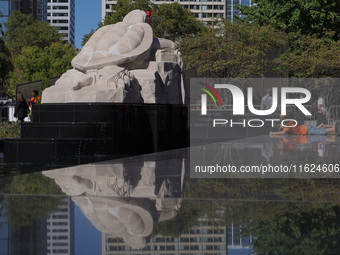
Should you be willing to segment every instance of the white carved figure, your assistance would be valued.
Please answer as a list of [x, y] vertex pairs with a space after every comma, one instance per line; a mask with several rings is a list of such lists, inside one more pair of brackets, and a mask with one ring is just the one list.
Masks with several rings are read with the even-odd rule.
[[94, 102], [146, 103], [184, 104], [185, 92], [183, 74], [183, 64], [181, 55], [176, 44], [170, 40], [153, 38], [153, 32], [151, 26], [146, 22], [146, 12], [139, 10], [134, 10], [124, 17], [122, 22], [102, 27], [95, 32], [72, 62], [74, 68], [64, 73], [54, 86], [44, 90], [42, 97], [42, 103]]

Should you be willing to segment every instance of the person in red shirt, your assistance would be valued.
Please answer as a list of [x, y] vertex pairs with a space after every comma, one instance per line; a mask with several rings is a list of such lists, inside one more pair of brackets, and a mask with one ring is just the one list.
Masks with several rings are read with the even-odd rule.
[[33, 90], [32, 92], [32, 96], [30, 100], [28, 101], [30, 108], [31, 113], [32, 111], [32, 106], [33, 104], [37, 104], [41, 102], [41, 100], [38, 94], [39, 94], [37, 90]]

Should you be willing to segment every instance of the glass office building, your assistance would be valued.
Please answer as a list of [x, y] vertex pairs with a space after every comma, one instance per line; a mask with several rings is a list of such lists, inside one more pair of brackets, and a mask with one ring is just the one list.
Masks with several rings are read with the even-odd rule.
[[36, 19], [40, 21], [46, 21], [47, 19], [47, 0], [0, 0], [0, 17], [1, 17], [0, 21], [1, 23], [6, 22], [12, 11], [13, 10], [18, 10], [22, 12], [23, 14], [27, 14], [31, 15]]

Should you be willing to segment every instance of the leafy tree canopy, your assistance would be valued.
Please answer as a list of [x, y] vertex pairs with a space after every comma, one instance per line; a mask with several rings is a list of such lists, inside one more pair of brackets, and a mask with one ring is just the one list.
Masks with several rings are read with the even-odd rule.
[[94, 33], [95, 32], [92, 28], [89, 34], [86, 34], [83, 36], [81, 45], [84, 46], [86, 43], [91, 37]]
[[111, 8], [114, 12], [110, 15], [105, 16], [104, 20], [103, 21], [103, 25], [107, 25], [116, 23], [122, 21], [125, 16], [130, 12], [137, 9], [144, 10], [144, 11], [149, 10], [156, 10], [154, 9], [158, 7], [157, 6], [147, 0], [138, 0], [134, 1], [130, 0], [118, 0], [116, 4]]
[[193, 13], [186, 9], [183, 9], [181, 5], [177, 3], [171, 4], [162, 4], [151, 17], [151, 25], [153, 29], [155, 38], [156, 37], [169, 39], [174, 41], [178, 41], [184, 36], [195, 35], [203, 31], [206, 31], [206, 27], [201, 22], [197, 21]]
[[43, 49], [48, 46], [55, 42], [62, 42], [62, 37], [54, 26], [50, 26], [48, 22], [37, 21], [30, 15], [26, 15], [17, 10], [13, 10], [8, 20], [5, 24], [6, 30], [4, 34], [4, 38], [6, 45], [12, 54], [12, 55], [16, 56], [20, 54], [23, 48], [29, 46], [36, 46], [41, 49]]
[[[321, 78], [324, 80], [314, 79], [309, 79], [308, 82], [298, 83], [299, 85], [304, 84], [314, 95], [318, 95], [322, 91], [327, 91], [327, 104], [330, 106], [334, 104], [337, 104], [340, 97], [340, 87], [333, 78], [340, 77], [340, 41], [335, 41], [331, 39], [332, 35], [326, 34], [321, 36], [316, 34], [311, 35], [289, 35], [290, 46], [289, 50], [281, 55], [275, 61], [277, 66], [276, 70], [282, 75], [288, 75], [288, 77], [301, 78]], [[325, 82], [325, 78], [329, 78], [327, 82]]]
[[292, 0], [288, 1], [284, 0], [255, 0], [253, 6], [241, 6], [240, 9], [241, 13], [246, 15], [246, 20], [256, 22], [262, 25], [266, 24], [272, 26], [277, 29], [283, 30], [287, 33], [293, 33], [308, 34], [319, 33], [325, 30], [335, 31], [334, 38], [339, 38], [340, 34], [340, 5], [339, 1], [329, 0]]
[[76, 52], [74, 48], [67, 44], [56, 42], [42, 49], [37, 46], [30, 46], [22, 48], [21, 54], [17, 56], [14, 61], [14, 66], [15, 68], [13, 72], [11, 72], [10, 79], [10, 85], [9, 92], [14, 95], [15, 92], [15, 85], [22, 83], [38, 80], [48, 81], [49, 78], [60, 75], [72, 68], [71, 63], [72, 59], [76, 56]]
[[[61, 202], [62, 197], [57, 196], [63, 194], [57, 184], [51, 179], [44, 176], [40, 173], [34, 173], [34, 174], [15, 176], [10, 186], [10, 193], [15, 194], [22, 194], [13, 196], [9, 195], [5, 196], [3, 204], [7, 212], [7, 217], [12, 229], [16, 230], [23, 226], [31, 225], [36, 220], [45, 218], [57, 210], [58, 206]], [[37, 194], [45, 195], [43, 196], [31, 196]], [[45, 196], [46, 195], [52, 195], [50, 196]]]
[[2, 38], [1, 36], [0, 39], [0, 93], [4, 93], [5, 91], [6, 83], [9, 73], [13, 70], [13, 66], [11, 62], [11, 56], [9, 51], [5, 45], [5, 43]]
[[340, 212], [338, 205], [331, 204], [327, 205], [323, 204], [311, 210], [302, 209], [301, 206], [295, 206], [295, 210], [290, 207], [288, 212], [282, 212], [284, 214], [269, 221], [252, 221], [249, 225], [244, 235], [250, 234], [256, 237], [253, 243], [254, 251], [260, 254], [285, 254], [288, 250], [290, 254], [298, 255], [303, 254], [337, 254], [339, 246], [337, 241], [340, 233], [340, 229], [338, 223]]
[[279, 65], [278, 69], [281, 74], [288, 74], [289, 77], [310, 78], [323, 78], [340, 77], [340, 41], [334, 41], [330, 39], [333, 35], [326, 34], [322, 36], [315, 34], [311, 35], [302, 35], [304, 36], [294, 35], [290, 36], [290, 50], [279, 57], [276, 61]]
[[[113, 11], [112, 15], [108, 15], [104, 18], [103, 23], [100, 23], [98, 28], [104, 25], [114, 24], [123, 20], [124, 17], [131, 11], [136, 9], [145, 10], [151, 10], [151, 19], [150, 24], [153, 29], [154, 35], [156, 37], [169, 39], [177, 42], [182, 37], [188, 35], [194, 35], [206, 29], [205, 26], [200, 22], [196, 20], [194, 14], [189, 11], [182, 8], [182, 6], [177, 3], [169, 4], [163, 4], [159, 7], [148, 0], [138, 0], [134, 1], [128, 0], [118, 0], [117, 4], [113, 7]], [[94, 32], [92, 31], [83, 37], [82, 45], [84, 45]]]
[[201, 33], [193, 37], [189, 36], [183, 39], [180, 45], [183, 56], [187, 69], [197, 70], [198, 76], [213, 77], [245, 78], [246, 77], [263, 77], [272, 67], [273, 62], [271, 58], [280, 52], [281, 48], [286, 45], [286, 39], [285, 35], [272, 29], [268, 26], [260, 26], [256, 24], [241, 22], [232, 23], [225, 20], [219, 29], [211, 29], [207, 32]]
[[201, 217], [208, 212], [212, 208], [207, 206], [202, 208], [201, 201], [184, 200], [182, 204], [179, 212], [177, 216], [170, 220], [158, 222], [154, 222], [153, 235], [157, 235], [177, 237], [181, 236], [185, 232], [190, 231], [191, 228], [198, 225], [198, 218]]

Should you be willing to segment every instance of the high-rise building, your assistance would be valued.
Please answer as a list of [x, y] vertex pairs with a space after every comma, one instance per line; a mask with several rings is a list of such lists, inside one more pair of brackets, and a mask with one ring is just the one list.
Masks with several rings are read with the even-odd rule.
[[75, 42], [75, 0], [47, 0], [47, 19], [50, 24], [51, 25], [56, 27], [59, 33], [63, 35], [65, 41], [68, 41], [73, 46]]
[[6, 22], [8, 17], [10, 16], [12, 10], [18, 10], [22, 12], [20, 13], [31, 15], [37, 20], [42, 21], [47, 21], [47, 11], [46, 13], [47, 5], [47, 0], [0, 0], [0, 17], [3, 17], [0, 21], [1, 22]]
[[74, 204], [70, 198], [66, 198], [58, 208], [56, 212], [50, 215], [50, 216], [46, 221], [47, 247], [47, 255], [52, 254], [75, 255], [75, 241], [74, 210]]
[[102, 0], [102, 21], [106, 15], [110, 15], [113, 11], [112, 10], [112, 6], [114, 6], [117, 2], [117, 0]]
[[[11, 11], [11, 1], [9, 0], [0, 0], [0, 17], [2, 18], [6, 18], [10, 15]], [[0, 21], [1, 23], [1, 19]]]
[[[29, 255], [38, 254], [46, 254], [46, 236], [44, 231], [46, 227], [44, 219], [39, 219], [35, 220], [32, 224], [27, 225], [27, 223], [17, 229], [13, 229], [9, 223], [6, 209], [3, 207], [2, 203], [4, 202], [2, 197], [2, 201], [0, 198], [0, 255], [19, 254], [25, 254]], [[18, 224], [20, 225], [20, 218], [18, 218]], [[25, 200], [20, 200], [21, 202]]]
[[172, 254], [206, 254], [223, 255], [228, 254], [226, 250], [234, 250], [235, 252], [240, 254], [241, 250], [249, 252], [246, 254], [251, 254], [252, 250], [251, 243], [253, 238], [249, 236], [245, 237], [241, 235], [241, 227], [232, 225], [228, 227], [220, 226], [217, 221], [208, 219], [207, 215], [198, 219], [198, 225], [192, 227], [189, 231], [184, 233], [179, 237], [165, 237], [158, 235], [151, 237], [146, 246], [142, 249], [138, 250], [134, 250], [121, 239], [111, 235], [102, 233], [102, 255], [108, 255], [119, 254], [124, 255], [155, 254], [159, 255]]
[[237, 8], [237, 6], [242, 5], [248, 6], [252, 6], [253, 2], [253, 0], [226, 0], [227, 12], [226, 17], [228, 20], [232, 20], [236, 17], [234, 16], [240, 16], [239, 11]]
[[[177, 2], [185, 9], [187, 9], [194, 13], [196, 18], [206, 24], [211, 24], [212, 21], [217, 18], [225, 18], [229, 20], [233, 20], [237, 16], [240, 14], [237, 8], [238, 5], [244, 5], [251, 6], [253, 0], [150, 0], [154, 3], [158, 5], [165, 4], [169, 4]], [[115, 0], [102, 0], [102, 19], [107, 15], [109, 15], [113, 12], [112, 7], [118, 2]]]
[[0, 200], [0, 255], [17, 254], [46, 254], [75, 255], [75, 225], [74, 204], [71, 198], [65, 198], [58, 207], [58, 210], [54, 213], [50, 214], [50, 217], [46, 219], [40, 219], [36, 220], [30, 225], [20, 227], [19, 229], [13, 230], [8, 221], [6, 209], [2, 205], [3, 201]]

